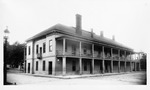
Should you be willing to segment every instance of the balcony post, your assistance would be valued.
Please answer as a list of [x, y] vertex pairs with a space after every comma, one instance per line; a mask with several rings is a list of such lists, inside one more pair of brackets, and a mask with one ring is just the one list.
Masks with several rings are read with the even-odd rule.
[[131, 51], [130, 53], [130, 72], [132, 72], [132, 66], [131, 55]]
[[102, 61], [102, 65], [103, 69], [102, 73], [104, 74], [105, 73], [105, 69], [104, 56], [104, 46], [102, 46], [102, 55], [103, 53]]
[[92, 44], [92, 74], [94, 74], [94, 44]]
[[80, 54], [79, 61], [79, 73], [81, 76], [82, 72], [82, 61], [81, 54], [82, 50], [81, 52], [82, 48], [82, 42], [80, 40], [79, 45], [79, 56]]
[[124, 70], [126, 73], [126, 50], [125, 52], [125, 56], [124, 60], [125, 64], [124, 62], [125, 66], [124, 64]]
[[63, 38], [63, 57], [65, 55], [65, 51], [66, 45], [66, 40], [67, 39]]
[[66, 61], [65, 52], [66, 44], [66, 40], [67, 39], [63, 38], [63, 60], [62, 64], [64, 65], [62, 65], [63, 69], [62, 67], [63, 71], [63, 75], [66, 75]]
[[118, 63], [118, 71], [120, 74], [120, 50], [118, 50], [118, 54], [119, 58]]
[[111, 73], [113, 73], [113, 48], [111, 48]]
[[63, 68], [63, 75], [66, 75], [66, 57], [63, 57], [63, 66], [62, 64]]
[[31, 54], [32, 56], [32, 74], [34, 74], [34, 42], [35, 44], [34, 40], [32, 44], [32, 50], [31, 48], [32, 52]]

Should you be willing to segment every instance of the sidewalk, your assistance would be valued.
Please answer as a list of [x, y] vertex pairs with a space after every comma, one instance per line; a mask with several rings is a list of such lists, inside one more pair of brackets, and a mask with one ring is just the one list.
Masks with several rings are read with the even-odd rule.
[[94, 77], [108, 76], [116, 75], [127, 74], [133, 73], [137, 73], [140, 71], [136, 72], [124, 72], [116, 73], [112, 73], [98, 74], [90, 74], [76, 75], [49, 75], [35, 74], [28, 74], [24, 73], [22, 74], [34, 76], [37, 77], [42, 77], [53, 78], [66, 79], [70, 79], [81, 78]]

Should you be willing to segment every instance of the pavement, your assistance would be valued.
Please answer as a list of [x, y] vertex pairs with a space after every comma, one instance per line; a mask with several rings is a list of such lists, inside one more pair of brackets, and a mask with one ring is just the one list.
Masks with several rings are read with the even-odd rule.
[[17, 85], [24, 85], [37, 84], [44, 85], [42, 84], [51, 85], [83, 85], [81, 84], [88, 85], [97, 85], [95, 84], [102, 85], [145, 85], [146, 77], [146, 72], [141, 71], [139, 72], [134, 72], [118, 73], [111, 73], [101, 74], [97, 74], [77, 75], [70, 75], [62, 76], [46, 75], [30, 74], [28, 74], [20, 72], [8, 72], [7, 77], [7, 81], [13, 83]]

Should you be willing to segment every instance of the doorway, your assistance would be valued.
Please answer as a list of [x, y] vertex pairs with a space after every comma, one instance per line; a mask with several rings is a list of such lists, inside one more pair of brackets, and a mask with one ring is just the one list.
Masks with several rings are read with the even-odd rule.
[[28, 63], [28, 73], [30, 73], [30, 63]]
[[53, 62], [49, 61], [48, 72], [50, 74], [52, 74], [52, 63]]

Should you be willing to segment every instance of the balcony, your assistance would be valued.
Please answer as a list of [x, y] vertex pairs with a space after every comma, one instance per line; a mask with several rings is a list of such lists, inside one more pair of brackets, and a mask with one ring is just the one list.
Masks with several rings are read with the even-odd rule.
[[[80, 55], [79, 52], [71, 51], [67, 51], [66, 53], [65, 51], [65, 56], [79, 56]], [[56, 55], [61, 56], [63, 55], [63, 51], [61, 50], [56, 50]]]
[[104, 54], [104, 58], [107, 59], [111, 59], [111, 57], [110, 53], [106, 53], [108, 54]]
[[84, 57], [92, 57], [92, 53], [82, 53], [81, 56]]
[[114, 54], [113, 57], [114, 60], [119, 60], [119, 56]]
[[42, 53], [38, 53], [37, 56], [38, 59], [42, 59]]
[[125, 60], [125, 56], [121, 56], [120, 59], [120, 60], [124, 61], [122, 60]]

